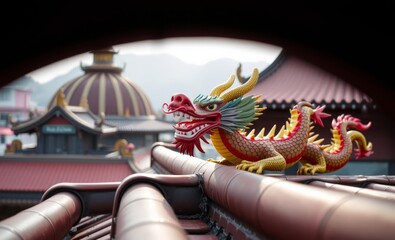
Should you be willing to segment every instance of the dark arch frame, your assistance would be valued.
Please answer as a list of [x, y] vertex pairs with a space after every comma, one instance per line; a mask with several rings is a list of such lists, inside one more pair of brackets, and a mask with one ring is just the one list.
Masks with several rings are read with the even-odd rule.
[[312, 3], [288, 2], [273, 2], [257, 4], [243, 2], [229, 3], [200, 1], [199, 4], [189, 3], [182, 5], [164, 1], [153, 4], [147, 1], [128, 5], [111, 0], [111, 5], [81, 2], [76, 5], [68, 2], [62, 3], [35, 3], [31, 6], [26, 5], [14, 7], [9, 6], [9, 15], [1, 15], [2, 43], [0, 73], [2, 86], [18, 78], [31, 71], [59, 60], [88, 51], [127, 42], [172, 37], [197, 36], [212, 36], [245, 39], [268, 43], [285, 47], [288, 52], [317, 65], [339, 76], [368, 94], [376, 101], [386, 115], [394, 117], [391, 98], [394, 92], [391, 60], [394, 48], [394, 37], [390, 35], [394, 20], [392, 3], [388, 2], [375, 3], [371, 2], [354, 4], [350, 3], [326, 3], [318, 5]]

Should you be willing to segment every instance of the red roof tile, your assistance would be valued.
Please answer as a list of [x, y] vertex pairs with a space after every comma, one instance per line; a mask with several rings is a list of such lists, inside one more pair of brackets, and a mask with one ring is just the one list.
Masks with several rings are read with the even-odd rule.
[[312, 102], [324, 102], [329, 103], [333, 101], [339, 103], [343, 101], [347, 103], [354, 101], [360, 103], [365, 100], [367, 103], [371, 102], [371, 98], [357, 89], [357, 86], [352, 86], [338, 77], [300, 59], [290, 56], [279, 55], [284, 59], [272, 63], [277, 66], [271, 66], [269, 74], [265, 74], [261, 76], [259, 81], [255, 88], [248, 93], [255, 95], [262, 95], [261, 99], [269, 103], [274, 102], [280, 103], [281, 102], [289, 103], [304, 100]]
[[[363, 175], [329, 175], [305, 176], [274, 174], [259, 175], [212, 163], [167, 149], [172, 145], [159, 143], [152, 148], [152, 156], [153, 166], [161, 166], [166, 171], [153, 174], [138, 173], [128, 177], [119, 183], [109, 185], [104, 183], [91, 185], [69, 184], [55, 186], [44, 193], [41, 203], [0, 222], [2, 226], [0, 235], [32, 237], [37, 232], [60, 236], [69, 229], [65, 239], [124, 239], [139, 236], [145, 237], [156, 234], [158, 226], [163, 228], [161, 237], [174, 239], [172, 230], [176, 228], [183, 232], [178, 239], [234, 239], [291, 238], [295, 236], [303, 237], [318, 236], [322, 238], [362, 238], [366, 236], [375, 236], [380, 239], [393, 239], [394, 229], [386, 226], [394, 226], [394, 176], [384, 175], [367, 176]], [[302, 214], [310, 225], [300, 221], [295, 212]], [[136, 153], [141, 160], [147, 154], [145, 150]], [[101, 195], [100, 200], [94, 197], [104, 192], [109, 193]], [[287, 231], [282, 231], [285, 225], [290, 226]], [[285, 203], [264, 207], [273, 203]], [[78, 214], [82, 218], [76, 222]], [[147, 214], [147, 210], [155, 214]], [[46, 210], [51, 205], [51, 211]], [[67, 212], [62, 207], [67, 206]], [[153, 212], [152, 207], [158, 210]]]
[[94, 163], [72, 162], [36, 162], [14, 161], [0, 161], [0, 191], [30, 191], [34, 192], [39, 191], [45, 191], [53, 185], [62, 182], [84, 183], [107, 182], [116, 182], [121, 181], [127, 176], [133, 173], [131, 169], [127, 163]]

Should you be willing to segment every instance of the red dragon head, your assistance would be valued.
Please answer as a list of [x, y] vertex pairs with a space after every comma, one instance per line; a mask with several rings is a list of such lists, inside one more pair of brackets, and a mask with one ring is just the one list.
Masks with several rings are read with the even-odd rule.
[[227, 82], [215, 87], [208, 96], [198, 95], [193, 102], [184, 94], [177, 94], [172, 96], [170, 104], [164, 103], [162, 109], [165, 114], [172, 114], [178, 123], [174, 126], [175, 130], [175, 143], [177, 148], [180, 148], [180, 152], [187, 153], [192, 156], [195, 145], [199, 151], [204, 152], [200, 143], [200, 139], [208, 143], [204, 136], [205, 134], [210, 132], [213, 128], [221, 128], [231, 132], [241, 128], [245, 128], [247, 124], [256, 119], [256, 114], [259, 110], [256, 106], [256, 97], [250, 96], [251, 97], [242, 98], [243, 95], [251, 90], [257, 83], [259, 71], [255, 68], [249, 80], [242, 85], [228, 91], [224, 91], [232, 86], [236, 77], [232, 74]]

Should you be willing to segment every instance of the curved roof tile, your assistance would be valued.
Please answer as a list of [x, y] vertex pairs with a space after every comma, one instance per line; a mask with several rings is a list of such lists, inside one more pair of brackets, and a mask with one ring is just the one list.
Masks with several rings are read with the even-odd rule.
[[0, 189], [2, 191], [27, 191], [32, 192], [41, 191], [45, 191], [54, 184], [65, 182], [90, 183], [103, 182], [120, 182], [126, 177], [133, 173], [133, 172], [127, 163], [115, 162], [98, 163], [96, 162], [74, 162], [42, 161], [34, 161], [30, 162], [10, 160], [0, 162]]
[[294, 103], [304, 100], [317, 103], [334, 103], [338, 104], [343, 103], [371, 103], [372, 99], [367, 95], [359, 90], [356, 86], [352, 86], [338, 77], [298, 58], [281, 53], [274, 63], [260, 74], [259, 82], [254, 89], [249, 92], [249, 94], [257, 95], [261, 95], [261, 99], [268, 104], [285, 102], [286, 103]]

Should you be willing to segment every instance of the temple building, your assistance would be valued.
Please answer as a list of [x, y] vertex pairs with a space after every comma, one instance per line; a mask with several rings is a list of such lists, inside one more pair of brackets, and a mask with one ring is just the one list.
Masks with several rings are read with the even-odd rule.
[[[110, 182], [119, 182], [125, 177], [149, 167], [149, 151], [154, 142], [163, 141], [162, 136], [173, 136], [174, 132], [172, 124], [160, 119], [155, 116], [149, 99], [137, 84], [121, 75], [123, 69], [113, 65], [113, 57], [116, 52], [111, 48], [91, 52], [94, 58], [93, 65], [81, 67], [85, 74], [69, 81], [58, 89], [49, 103], [46, 111], [29, 114], [24, 118], [19, 117], [15, 114], [9, 120], [10, 130], [15, 136], [5, 151], [5, 155], [0, 158], [0, 219], [38, 203], [43, 193], [51, 186], [60, 182], [81, 183]], [[27, 147], [22, 135], [35, 136], [37, 145]]]
[[[60, 90], [57, 95], [57, 104], [53, 107], [44, 115], [16, 125], [13, 129], [15, 134], [24, 133], [36, 133], [37, 137], [37, 147], [30, 149], [26, 149], [23, 153], [52, 154], [105, 154], [109, 152], [104, 149], [100, 149], [99, 140], [110, 134], [116, 133], [118, 127], [105, 123], [103, 118], [98, 118], [91, 111], [79, 106], [72, 106], [66, 105], [63, 94]], [[110, 147], [109, 151], [113, 151]]]
[[26, 121], [14, 122], [12, 129], [16, 135], [26, 133], [37, 134], [37, 147], [21, 150], [22, 152], [37, 153], [43, 154], [48, 153], [54, 154], [58, 153], [77, 154], [104, 154], [114, 151], [114, 147], [119, 140], [124, 140], [136, 148], [147, 147], [158, 141], [163, 141], [163, 137], [172, 136], [174, 130], [171, 124], [156, 117], [148, 97], [136, 83], [122, 76], [123, 68], [114, 65], [114, 56], [117, 52], [110, 48], [92, 51], [94, 63], [88, 66], [80, 65], [85, 74], [65, 83], [53, 96], [47, 107], [48, 111], [43, 115], [34, 117]]

